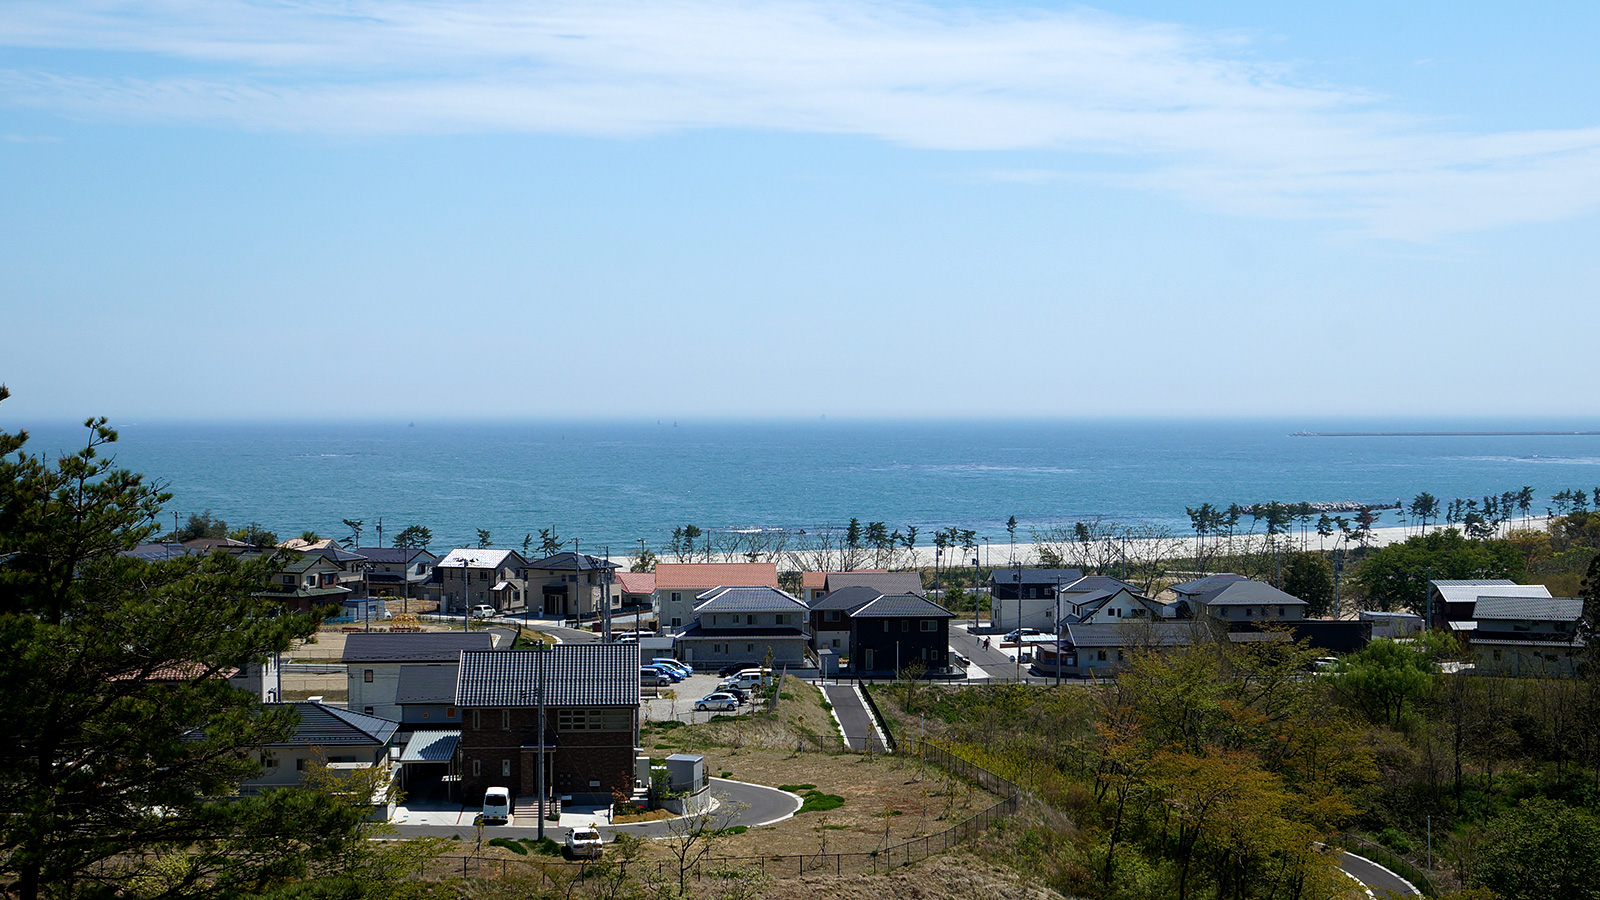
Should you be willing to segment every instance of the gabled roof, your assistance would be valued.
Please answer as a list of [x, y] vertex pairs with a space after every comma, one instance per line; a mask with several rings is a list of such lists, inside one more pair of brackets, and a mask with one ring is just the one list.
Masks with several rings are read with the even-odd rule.
[[463, 567], [489, 569], [510, 565], [515, 566], [523, 563], [522, 557], [513, 550], [497, 549], [459, 548], [453, 550], [434, 565], [438, 569], [459, 568]]
[[341, 546], [337, 540], [329, 538], [320, 539], [314, 542], [308, 542], [301, 538], [295, 537], [281, 542], [276, 546], [280, 549], [296, 551], [307, 551], [320, 549], [332, 546]]
[[287, 554], [287, 558], [283, 560], [277, 571], [281, 573], [301, 573], [316, 569], [323, 569], [343, 571], [343, 566], [335, 560], [313, 553], [309, 554], [296, 551]]
[[[1021, 584], [1050, 584], [1054, 583], [1067, 584], [1083, 578], [1083, 572], [1077, 568], [1057, 569], [1041, 569], [1025, 568], [1020, 570]], [[996, 584], [1014, 585], [1018, 583], [1018, 570], [1014, 568], [1004, 568], [996, 567], [991, 574], [991, 581]]]
[[759, 563], [678, 563], [658, 562], [656, 569], [656, 590], [702, 592], [715, 587], [727, 585], [762, 585], [774, 588], [779, 587], [776, 564], [771, 562]]
[[250, 546], [247, 542], [229, 538], [196, 538], [183, 542], [183, 545], [197, 551], [206, 552], [223, 548], [246, 548]]
[[[379, 717], [356, 712], [311, 701], [302, 701], [289, 704], [299, 713], [299, 722], [294, 733], [288, 741], [268, 746], [325, 747], [373, 745], [386, 745], [393, 737], [399, 723]], [[271, 708], [285, 704], [266, 704]]]
[[1203, 597], [1202, 602], [1207, 606], [1258, 606], [1269, 605], [1286, 606], [1290, 605], [1305, 606], [1304, 601], [1265, 583], [1249, 580], [1239, 580]]
[[567, 551], [559, 553], [540, 559], [527, 562], [524, 568], [552, 571], [595, 571], [620, 568], [620, 564], [589, 555]]
[[694, 610], [695, 615], [724, 612], [804, 612], [807, 608], [803, 602], [776, 587], [758, 586], [731, 586], [716, 588], [699, 595]]
[[318, 556], [344, 564], [363, 561], [366, 559], [363, 555], [343, 549], [334, 543], [328, 546], [305, 550], [308, 556]]
[[452, 664], [427, 664], [405, 665], [400, 668], [395, 700], [396, 705], [421, 704], [450, 704], [454, 702], [456, 682], [459, 670], [458, 665]]
[[1161, 622], [1157, 623], [1122, 624], [1070, 624], [1066, 626], [1065, 641], [1078, 648], [1122, 647], [1137, 646], [1184, 646], [1192, 641], [1194, 625], [1188, 622]]
[[915, 594], [901, 594], [884, 596], [871, 601], [852, 612], [851, 618], [953, 618], [955, 614], [940, 605]]
[[487, 651], [493, 649], [493, 636], [488, 632], [453, 632], [383, 633], [359, 632], [347, 635], [341, 663], [441, 662], [456, 663], [462, 651]]
[[1232, 573], [1220, 573], [1210, 575], [1174, 586], [1170, 588], [1173, 592], [1181, 596], [1190, 597], [1201, 596], [1218, 591], [1236, 582], [1247, 580], [1244, 576]]
[[1169, 611], [1166, 606], [1139, 594], [1128, 586], [1118, 583], [1117, 587], [1101, 588], [1083, 594], [1063, 595], [1063, 599], [1069, 599], [1078, 609], [1077, 613], [1065, 614], [1061, 620], [1063, 624], [1079, 622], [1096, 614], [1115, 598], [1126, 595], [1131, 602], [1142, 605], [1150, 614], [1153, 619], [1170, 618]]
[[1438, 580], [1430, 582], [1431, 587], [1436, 590], [1445, 603], [1472, 603], [1482, 596], [1515, 597], [1550, 597], [1549, 589], [1542, 585], [1520, 585], [1507, 579], [1475, 579], [1471, 580]]
[[923, 594], [923, 588], [920, 574], [913, 572], [871, 572], [855, 571], [840, 573], [830, 573], [826, 576], [824, 587], [830, 592], [853, 586], [865, 586], [876, 590], [885, 595], [898, 594]]
[[[1089, 575], [1063, 585], [1060, 589], [1061, 594], [1084, 594], [1096, 592], [1105, 592], [1112, 594], [1124, 589], [1138, 596], [1140, 591], [1133, 586], [1117, 579], [1107, 576]], [[1082, 602], [1074, 598], [1073, 602]]]
[[1579, 598], [1563, 598], [1480, 596], [1475, 603], [1474, 619], [1480, 622], [1484, 620], [1518, 620], [1572, 622], [1579, 620], [1583, 613], [1583, 600]]
[[618, 571], [615, 576], [616, 582], [623, 593], [629, 593], [640, 594], [653, 592], [656, 584], [655, 574], [650, 572], [640, 572]]
[[420, 730], [412, 733], [400, 757], [400, 763], [447, 762], [452, 761], [462, 733], [458, 730]]
[[397, 564], [410, 565], [421, 556], [427, 561], [437, 560], [437, 556], [422, 548], [369, 547], [371, 548], [358, 548], [355, 552], [372, 562], [383, 564]]
[[145, 543], [137, 545], [130, 550], [122, 551], [120, 555], [142, 559], [148, 561], [160, 561], [194, 554], [198, 551], [179, 543]]
[[541, 665], [546, 706], [638, 706], [640, 653], [636, 644], [559, 644], [547, 651], [471, 651], [462, 653], [455, 694], [457, 707], [537, 707]]
[[883, 592], [867, 585], [857, 585], [837, 590], [819, 597], [811, 603], [811, 610], [853, 610], [882, 596]]

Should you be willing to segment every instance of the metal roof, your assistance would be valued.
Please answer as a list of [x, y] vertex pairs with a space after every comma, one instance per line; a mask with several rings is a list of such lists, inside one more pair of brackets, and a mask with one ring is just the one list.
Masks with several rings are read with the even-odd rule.
[[1507, 579], [1479, 579], [1475, 580], [1441, 581], [1433, 581], [1429, 583], [1439, 594], [1445, 603], [1468, 603], [1476, 601], [1479, 597], [1492, 595], [1502, 597], [1551, 597], [1548, 589], [1542, 585], [1519, 585]]
[[953, 618], [954, 614], [938, 604], [919, 596], [910, 594], [901, 594], [881, 597], [868, 603], [851, 613], [851, 618]]
[[459, 668], [456, 663], [440, 664], [403, 665], [400, 669], [395, 700], [396, 705], [421, 704], [453, 704], [455, 696], [455, 689]]
[[[1068, 583], [1076, 581], [1084, 577], [1082, 571], [1076, 568], [1058, 569], [1039, 569], [1025, 568], [1020, 570], [1021, 584], [1031, 584]], [[991, 573], [991, 579], [994, 583], [1011, 584], [1018, 583], [1018, 569], [997, 567]]]
[[1066, 642], [1077, 648], [1097, 647], [1183, 646], [1191, 643], [1195, 626], [1189, 622], [1168, 623], [1108, 624], [1070, 624], [1066, 626]]
[[428, 662], [457, 662], [462, 651], [493, 650], [493, 635], [486, 631], [474, 632], [454, 632], [382, 633], [357, 632], [347, 635], [341, 661], [345, 663]]
[[400, 757], [400, 763], [449, 762], [453, 757], [461, 736], [460, 731], [428, 730], [414, 732], [410, 737]]
[[1060, 587], [1059, 591], [1064, 594], [1075, 594], [1090, 593], [1098, 591], [1107, 591], [1113, 594], [1124, 589], [1134, 594], [1140, 594], [1137, 588], [1118, 579], [1107, 576], [1089, 575]]
[[554, 571], [594, 571], [620, 568], [620, 564], [589, 555], [566, 551], [537, 560], [527, 562], [524, 568]]
[[700, 595], [693, 611], [697, 615], [715, 612], [783, 612], [804, 611], [808, 608], [802, 601], [777, 588], [764, 586], [736, 587], [719, 587]]
[[817, 598], [811, 605], [811, 610], [852, 610], [883, 596], [883, 592], [865, 585], [856, 585], [836, 590]]
[[913, 572], [844, 572], [827, 574], [824, 581], [824, 588], [830, 592], [857, 586], [864, 586], [875, 590], [884, 595], [907, 594], [923, 594], [923, 588], [920, 574]]
[[356, 552], [371, 562], [385, 564], [404, 564], [408, 565], [420, 556], [425, 556], [432, 560], [438, 557], [423, 548], [394, 548], [371, 547], [369, 548], [358, 548]]
[[1201, 602], [1207, 606], [1305, 605], [1304, 601], [1265, 583], [1248, 580], [1240, 580], [1202, 598]]
[[138, 558], [148, 561], [161, 561], [166, 559], [187, 556], [198, 552], [180, 543], [144, 543], [137, 545], [130, 550], [122, 551], [120, 555]]
[[524, 707], [537, 706], [542, 664], [545, 702], [548, 706], [638, 706], [640, 654], [636, 644], [559, 644], [547, 651], [463, 651], [454, 695], [458, 707]]
[[[312, 701], [290, 703], [299, 714], [299, 722], [293, 735], [288, 741], [269, 746], [297, 746], [330, 747], [334, 746], [385, 745], [392, 739], [399, 725], [396, 721], [330, 706]], [[286, 704], [265, 704], [270, 708]]]
[[516, 565], [522, 562], [521, 557], [513, 550], [495, 549], [459, 548], [452, 550], [442, 559], [435, 563], [435, 569], [461, 568], [464, 566], [470, 568], [492, 569], [507, 565]]
[[1575, 622], [1583, 616], [1583, 600], [1579, 598], [1559, 598], [1500, 596], [1481, 596], [1477, 598], [1473, 618], [1481, 622], [1486, 619], [1501, 620], [1525, 620]]
[[1235, 582], [1247, 580], [1244, 576], [1232, 573], [1218, 573], [1173, 586], [1169, 589], [1181, 596], [1198, 596], [1220, 590]]

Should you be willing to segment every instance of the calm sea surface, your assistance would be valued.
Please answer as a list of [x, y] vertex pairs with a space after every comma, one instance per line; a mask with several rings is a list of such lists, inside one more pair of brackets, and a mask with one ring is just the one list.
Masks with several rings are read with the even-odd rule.
[[[255, 520], [286, 538], [308, 529], [333, 537], [348, 536], [341, 519], [366, 520], [365, 544], [381, 516], [387, 540], [407, 524], [431, 527], [437, 548], [473, 543], [477, 527], [490, 529], [498, 546], [520, 546], [523, 536], [552, 526], [563, 539], [581, 538], [583, 550], [626, 555], [642, 537], [658, 550], [674, 526], [693, 523], [703, 528], [811, 528], [858, 519], [921, 528], [925, 545], [935, 529], [955, 525], [1003, 542], [1008, 515], [1027, 527], [1101, 517], [1188, 527], [1185, 506], [1271, 501], [1389, 501], [1427, 491], [1445, 500], [1533, 487], [1544, 504], [1552, 492], [1600, 486], [1600, 436], [1295, 437], [1297, 430], [1585, 430], [1594, 422], [1431, 422], [926, 422], [439, 423], [118, 424], [123, 439], [114, 447], [120, 464], [166, 483], [179, 517], [206, 510], [236, 526]], [[81, 442], [81, 428], [31, 427], [33, 452], [56, 452]], [[0, 421], [7, 431], [27, 424]]]

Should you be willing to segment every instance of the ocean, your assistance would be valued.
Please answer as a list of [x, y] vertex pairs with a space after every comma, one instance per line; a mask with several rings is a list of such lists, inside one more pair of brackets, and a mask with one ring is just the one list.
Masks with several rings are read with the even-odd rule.
[[[1033, 529], [1097, 518], [1190, 530], [1185, 506], [1320, 501], [1394, 502], [1427, 491], [1445, 501], [1534, 487], [1540, 513], [1553, 492], [1600, 486], [1600, 435], [1526, 435], [1306, 437], [1296, 431], [1480, 431], [1583, 430], [1589, 422], [1015, 421], [879, 422], [817, 420], [802, 422], [660, 422], [116, 423], [122, 438], [113, 448], [119, 464], [161, 482], [173, 495], [168, 514], [182, 519], [207, 510], [236, 527], [255, 521], [286, 539], [308, 529], [327, 537], [348, 537], [342, 519], [364, 520], [363, 545], [375, 542], [374, 526], [382, 519], [385, 544], [406, 525], [430, 527], [435, 549], [474, 544], [478, 528], [490, 530], [495, 546], [520, 547], [525, 536], [546, 527], [589, 552], [628, 556], [644, 542], [659, 552], [674, 527], [691, 523], [707, 531], [839, 527], [853, 517], [897, 529], [918, 526], [925, 547], [935, 530], [952, 526], [973, 530], [997, 547], [1007, 540], [1005, 520], [1016, 516], [1020, 541]], [[82, 429], [53, 424], [32, 428], [31, 451], [52, 453], [81, 445]], [[1377, 524], [1399, 524], [1390, 511]], [[0, 420], [5, 431], [28, 425]]]

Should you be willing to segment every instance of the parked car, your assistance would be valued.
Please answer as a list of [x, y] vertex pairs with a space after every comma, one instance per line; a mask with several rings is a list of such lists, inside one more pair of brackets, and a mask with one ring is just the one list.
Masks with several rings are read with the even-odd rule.
[[674, 670], [686, 677], [693, 675], [694, 671], [692, 667], [675, 659], [665, 658], [656, 658], [649, 661], [649, 665], [663, 666]]
[[669, 685], [673, 683], [667, 678], [657, 669], [646, 667], [640, 668], [640, 675], [641, 687], [648, 688], [657, 688]]
[[569, 856], [573, 858], [599, 858], [603, 850], [603, 839], [599, 832], [593, 826], [575, 826], [568, 832], [566, 840], [566, 849]]
[[749, 692], [742, 688], [734, 685], [719, 687], [717, 693], [725, 693], [734, 697], [738, 703], [743, 704], [749, 702]]
[[1043, 635], [1042, 631], [1032, 628], [1019, 628], [1005, 635], [1004, 640], [1007, 642], [1016, 642], [1024, 638], [1029, 637]]
[[751, 672], [747, 671], [727, 678], [719, 685], [718, 690], [723, 690], [729, 687], [737, 687], [749, 691], [764, 685], [765, 677], [758, 672]]
[[736, 711], [740, 702], [733, 694], [725, 692], [716, 692], [695, 701], [693, 709], [697, 711], [719, 710], [724, 711]]
[[651, 664], [642, 668], [655, 671], [662, 678], [671, 683], [677, 683], [684, 680], [684, 676], [674, 670], [662, 666]]
[[471, 610], [471, 616], [477, 618], [483, 618], [492, 617], [498, 615], [496, 608], [491, 605], [476, 605]]
[[508, 787], [491, 787], [486, 790], [482, 806], [481, 820], [484, 825], [509, 823], [511, 812], [511, 800]]

